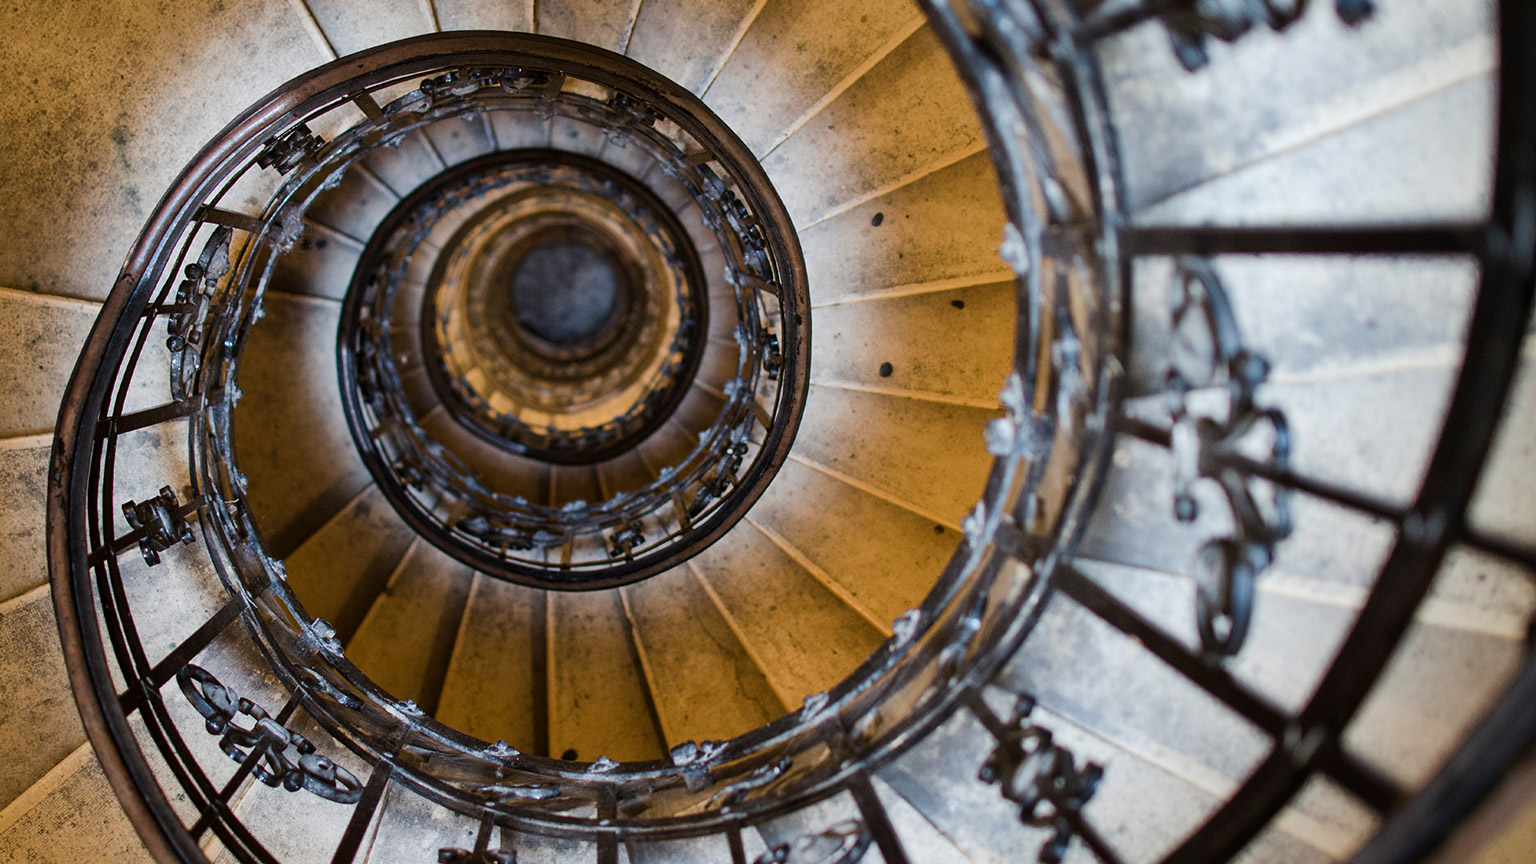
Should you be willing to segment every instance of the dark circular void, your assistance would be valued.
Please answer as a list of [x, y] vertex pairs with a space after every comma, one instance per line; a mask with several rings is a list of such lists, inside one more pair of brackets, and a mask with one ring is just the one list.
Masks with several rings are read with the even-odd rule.
[[562, 346], [576, 345], [595, 336], [613, 315], [618, 302], [619, 276], [606, 257], [586, 244], [575, 242], [557, 242], [531, 249], [517, 264], [512, 277], [511, 298], [519, 325], [543, 340]]

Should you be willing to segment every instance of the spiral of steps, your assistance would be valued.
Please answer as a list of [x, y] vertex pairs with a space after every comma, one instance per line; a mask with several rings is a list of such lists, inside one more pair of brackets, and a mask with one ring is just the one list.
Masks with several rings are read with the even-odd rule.
[[[1503, 275], [1496, 226], [1521, 245], [1509, 87], [1530, 15], [1456, 0], [1303, 4], [675, 0], [270, 0], [211, 3], [18, 8], [4, 19], [6, 237], [0, 249], [0, 727], [0, 862], [128, 861], [585, 862], [1304, 862], [1421, 860], [1507, 771], [1524, 768], [1536, 569], [1536, 414], [1527, 272]], [[427, 192], [522, 165], [581, 167], [587, 189], [623, 198], [698, 261], [697, 358], [671, 364], [678, 391], [621, 445], [576, 458], [476, 427], [441, 380], [470, 339], [432, 344], [429, 309], [468, 210], [418, 238], [391, 302], [367, 276]], [[546, 539], [493, 554], [464, 508], [430, 503], [385, 449], [354, 336], [384, 314], [376, 368], [394, 371], [421, 440]], [[142, 328], [123, 310], [144, 271], [124, 255], [171, 221], [153, 202], [191, 165], [253, 159], [258, 148], [286, 164], [238, 172], [189, 227]], [[166, 326], [206, 282], [210, 296], [260, 267], [225, 379], [187, 367]], [[286, 96], [369, 69], [389, 72], [308, 118], [316, 146], [204, 149]], [[1449, 531], [1413, 521], [1442, 485], [1447, 432], [1475, 414], [1493, 445]], [[707, 163], [728, 179], [775, 250], [775, 290], [742, 287], [746, 251], [695, 171]], [[1451, 840], [1446, 859], [1502, 864], [1536, 856], [1530, 815]], [[719, 141], [693, 152], [612, 118], [639, 89]], [[542, 62], [603, 71], [458, 93], [438, 115], [420, 104], [477, 64], [543, 72]], [[112, 394], [83, 444], [60, 415], [89, 384]], [[138, 346], [124, 372], [84, 375], [120, 319]], [[1503, 348], [1486, 401], [1462, 396], [1479, 352]], [[548, 211], [610, 214], [572, 182]], [[270, 751], [224, 735], [231, 726], [300, 737]], [[1392, 595], [1413, 596], [1397, 630], [1380, 622]], [[1499, 277], [1518, 283], [1505, 307], [1488, 300]], [[998, 68], [1034, 89], [1015, 105]], [[614, 515], [657, 488], [655, 508]]]

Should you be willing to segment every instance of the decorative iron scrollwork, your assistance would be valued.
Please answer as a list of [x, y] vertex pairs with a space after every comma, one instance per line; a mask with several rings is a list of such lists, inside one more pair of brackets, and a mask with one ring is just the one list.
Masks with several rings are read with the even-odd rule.
[[326, 142], [323, 138], [314, 135], [306, 125], [300, 124], [281, 135], [267, 140], [255, 159], [257, 165], [262, 168], [276, 168], [280, 174], [286, 175], [322, 148]]
[[128, 501], [122, 505], [122, 511], [130, 528], [143, 531], [138, 543], [143, 558], [149, 567], [157, 565], [161, 562], [160, 553], [178, 543], [191, 544], [195, 538], [192, 530], [180, 509], [181, 505], [174, 491], [168, 485], [161, 488], [157, 496], [142, 502]]
[[1049, 729], [1027, 721], [1036, 703], [1032, 697], [1024, 696], [1019, 699], [1000, 739], [977, 775], [983, 783], [999, 784], [1003, 797], [1019, 806], [1021, 822], [1033, 827], [1053, 829], [1054, 833], [1041, 849], [1038, 858], [1040, 864], [1060, 864], [1074, 833], [1068, 813], [1076, 814], [1094, 796], [1103, 774], [1102, 766], [1089, 762], [1079, 768], [1072, 752], [1056, 744]]
[[755, 864], [852, 864], [861, 860], [865, 855], [871, 843], [871, 835], [865, 823], [859, 820], [846, 820], [818, 833], [805, 835], [789, 843], [782, 843], [756, 859]]
[[204, 323], [209, 313], [211, 299], [218, 282], [230, 269], [230, 246], [233, 229], [220, 225], [212, 232], [196, 262], [187, 265], [184, 270], [185, 280], [179, 285], [175, 300], [176, 312], [168, 317], [166, 346], [170, 352], [170, 387], [172, 396], [179, 401], [186, 400], [193, 390], [193, 380], [200, 368], [199, 351], [202, 340]]
[[[302, 736], [283, 727], [261, 707], [241, 697], [206, 670], [189, 663], [177, 672], [178, 685], [195, 710], [205, 719], [208, 734], [220, 735], [220, 749], [235, 762], [243, 764], [254, 758], [252, 774], [265, 785], [293, 792], [304, 789], [320, 797], [342, 804], [354, 804], [361, 798], [362, 785], [353, 774], [316, 752], [314, 745]], [[242, 713], [253, 721], [248, 727], [235, 722]]]
[[[1190, 3], [1172, 4], [1159, 13], [1168, 31], [1174, 53], [1181, 65], [1188, 71], [1196, 71], [1208, 64], [1209, 58], [1205, 45], [1207, 36], [1227, 42], [1234, 42], [1261, 21], [1275, 31], [1284, 30], [1301, 18], [1307, 8], [1309, 0], [1196, 0]], [[1359, 25], [1374, 13], [1373, 0], [1335, 0], [1334, 7], [1339, 18], [1349, 26]]]
[[[1242, 647], [1252, 620], [1256, 579], [1274, 560], [1276, 544], [1292, 531], [1288, 489], [1273, 483], [1267, 496], [1257, 486], [1260, 482], [1235, 462], [1241, 450], [1264, 446], [1261, 439], [1267, 431], [1267, 464], [1282, 471], [1288, 468], [1291, 445], [1288, 422], [1281, 410], [1257, 408], [1254, 395], [1269, 373], [1268, 360], [1244, 347], [1228, 297], [1209, 261], [1197, 258], [1180, 259], [1170, 300], [1174, 343], [1168, 384], [1175, 465], [1174, 510], [1177, 520], [1190, 523], [1200, 515], [1192, 487], [1201, 477], [1215, 481], [1225, 495], [1235, 523], [1234, 535], [1208, 542], [1198, 553], [1195, 565], [1197, 622], [1204, 651], [1209, 658], [1233, 657]], [[1215, 417], [1195, 414], [1195, 389], [1225, 385], [1226, 405]]]

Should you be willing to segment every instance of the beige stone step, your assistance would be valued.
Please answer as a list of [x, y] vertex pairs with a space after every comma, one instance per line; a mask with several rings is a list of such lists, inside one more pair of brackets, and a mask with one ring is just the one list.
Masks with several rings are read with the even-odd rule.
[[931, 399], [990, 407], [996, 405], [997, 395], [1012, 368], [1018, 312], [1013, 282], [999, 282], [964, 288], [892, 297], [877, 296], [865, 302], [842, 303], [815, 308], [813, 319], [813, 380], [859, 388], [910, 393]]
[[335, 339], [340, 306], [328, 301], [268, 294], [265, 301], [266, 317], [251, 329], [237, 379], [244, 394], [234, 416], [235, 459], [250, 480], [249, 503], [270, 550], [285, 555], [351, 501], [371, 481], [353, 443], [343, 415], [335, 367]]
[[619, 590], [634, 631], [646, 675], [669, 746], [685, 741], [726, 740], [766, 724], [796, 706], [781, 704], [730, 620], [687, 567], [679, 567]]
[[898, 505], [796, 461], [788, 461], [747, 518], [805, 556], [874, 621], [885, 627], [906, 611], [919, 605], [948, 561], [961, 535]]
[[307, 10], [334, 54], [343, 56], [368, 48], [432, 31], [432, 23], [424, 10], [424, 6], [416, 0], [389, 0], [376, 4], [360, 4], [346, 0], [294, 0], [295, 17], [302, 20]]
[[0, 439], [50, 433], [57, 419], [59, 406], [79, 351], [99, 311], [96, 303], [0, 288]]
[[751, 523], [743, 521], [722, 539], [689, 562], [735, 623], [745, 643], [758, 658], [781, 702], [798, 707], [806, 696], [833, 688], [883, 642], [884, 634]]
[[989, 156], [983, 151], [816, 223], [800, 226], [800, 237], [806, 259], [812, 298], [815, 302], [966, 277], [996, 281], [998, 273], [1006, 271], [997, 255], [1005, 221]]
[[0, 776], [0, 801], [7, 806], [85, 741], [66, 674], [55, 622], [51, 596], [46, 586], [40, 586], [0, 604], [0, 688], [6, 695], [0, 702], [0, 757], [8, 767]]
[[[1448, 0], [1420, 0], [1377, 10], [1371, 20], [1356, 28], [1347, 27], [1331, 14], [1307, 14], [1282, 34], [1258, 26], [1234, 45], [1210, 44], [1211, 65], [1195, 74], [1184, 73], [1169, 49], [1166, 31], [1154, 22], [1105, 41], [1099, 50], [1114, 121], [1137, 134], [1120, 136], [1131, 198], [1135, 208], [1313, 140], [1490, 68], [1494, 56], [1492, 10]], [[1275, 69], [1285, 69], [1284, 86], [1276, 87]], [[1302, 64], [1293, 59], [1303, 50], [1309, 59]]]
[[545, 593], [477, 573], [467, 602], [464, 623], [455, 644], [436, 717], [443, 723], [492, 743], [501, 739], [520, 751], [543, 755], [546, 720], [541, 714], [547, 683], [545, 673]]
[[51, 437], [37, 436], [24, 438], [0, 439], [0, 494], [9, 504], [0, 514], [0, 572], [0, 603], [6, 602], [44, 583], [48, 577], [45, 551], [46, 489]]
[[549, 490], [548, 467], [532, 459], [502, 449], [484, 440], [449, 416], [444, 409], [431, 411], [418, 418], [423, 429], [464, 463], [470, 472], [490, 489], [507, 495], [522, 496], [532, 503], [539, 504], [547, 503]]
[[395, 700], [414, 700], [425, 713], [434, 713], [441, 695], [455, 641], [459, 633], [472, 578], [472, 571], [425, 541], [417, 538], [405, 554], [346, 647], [346, 656]]
[[[867, 0], [831, 5], [802, 0], [780, 0], [764, 6], [712, 84], [703, 92], [706, 103], [757, 153], [761, 154], [820, 101], [856, 77], [918, 25], [920, 13], [906, 0]], [[771, 89], [760, 86], [766, 78], [775, 82]]]
[[368, 487], [310, 536], [285, 561], [289, 585], [309, 615], [326, 621], [333, 626], [343, 643], [355, 632], [415, 536], [375, 484]]
[[588, 592], [550, 592], [546, 628], [548, 643], [548, 694], [550, 755], [559, 758], [574, 750], [579, 761], [592, 762], [604, 755], [616, 761], [665, 758], [667, 749], [652, 713], [643, 673], [633, 647], [629, 625], [616, 590]]
[[782, 139], [762, 161], [797, 225], [811, 224], [912, 178], [927, 173], [983, 149], [984, 143], [971, 101], [942, 45], [929, 27], [922, 25], [844, 91]]
[[[9, 155], [0, 166], [0, 184], [13, 202], [2, 221], [8, 239], [0, 253], [0, 284], [83, 297], [103, 298], [114, 283], [125, 256], [154, 205], [188, 160], [229, 121], [255, 100], [321, 59], [286, 1], [260, 0], [236, 8], [211, 0], [158, 8], [124, 0], [99, 7], [39, 7], [14, 10], [5, 23], [8, 64], [24, 61], [27, 74], [12, 74], [17, 81], [0, 99], [5, 111], [31, 119], [0, 132], [0, 148]], [[132, 96], [124, 97], [126, 81], [132, 81]]]
[[[1459, 352], [1478, 282], [1477, 263], [1459, 257], [1273, 256], [1221, 256], [1212, 260], [1212, 267], [1225, 288], [1246, 347], [1262, 355], [1272, 365], [1271, 380], [1279, 383], [1450, 364]], [[1174, 287], [1174, 260], [1160, 257], [1139, 259], [1135, 266], [1135, 329], [1127, 371], [1129, 396], [1156, 393], [1165, 390], [1170, 357], [1170, 297]]]
[[791, 457], [810, 466], [825, 468], [914, 506], [919, 513], [945, 526], [957, 526], [981, 493], [992, 460], [982, 446], [984, 425], [998, 412], [969, 406], [947, 404], [893, 394], [813, 385]]
[[460, 29], [479, 29], [525, 31], [532, 31], [535, 0], [515, 0], [509, 3], [502, 0], [434, 0], [433, 4], [440, 28], [445, 31]]
[[1496, 90], [1491, 74], [1485, 67], [1472, 76], [1336, 130], [1331, 129], [1260, 159], [1170, 192], [1132, 211], [1137, 222], [1243, 224], [1438, 221], [1475, 221], [1487, 213], [1492, 177]]
[[686, 0], [646, 0], [641, 4], [626, 52], [631, 58], [644, 64], [693, 92], [698, 93], [711, 82], [743, 34], [765, 5], [767, 0], [726, 0], [704, 4], [693, 3]]
[[628, 43], [638, 9], [643, 4], [638, 0], [619, 0], [612, 2], [605, 0], [555, 0], [536, 4], [534, 12], [536, 32], [586, 43], [623, 54]]
[[440, 848], [473, 849], [479, 828], [477, 820], [452, 812], [425, 798], [399, 782], [392, 782], [381, 805], [374, 832], [357, 860], [372, 864], [417, 864], [436, 861]]
[[128, 864], [149, 864], [153, 861], [124, 814], [89, 745], [82, 744], [57, 763], [27, 793], [0, 810], [0, 860], [8, 864], [62, 864], [105, 857]]

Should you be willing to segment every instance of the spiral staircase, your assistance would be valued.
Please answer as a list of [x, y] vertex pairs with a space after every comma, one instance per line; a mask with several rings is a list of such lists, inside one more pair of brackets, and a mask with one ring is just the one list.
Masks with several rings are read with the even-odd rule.
[[[1536, 677], [1530, 654], [1536, 568], [1536, 379], [1528, 373], [1536, 158], [1536, 14], [1455, 0], [1305, 2], [777, 0], [447, 0], [222, 2], [15, 9], [4, 22], [6, 238], [0, 249], [0, 446], [0, 861], [677, 862], [1264, 862], [1529, 861], [1536, 849], [1529, 808]], [[545, 304], [577, 284], [581, 303]]]

